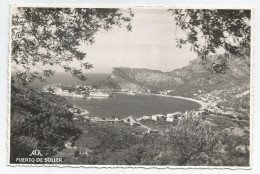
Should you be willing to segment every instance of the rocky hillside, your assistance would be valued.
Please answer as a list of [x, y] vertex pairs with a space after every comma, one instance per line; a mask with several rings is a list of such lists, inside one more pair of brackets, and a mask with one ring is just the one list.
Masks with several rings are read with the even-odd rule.
[[139, 69], [133, 68], [135, 69], [127, 68], [114, 68], [114, 69], [111, 75], [108, 79], [103, 82], [98, 85], [100, 85], [104, 88], [123, 89], [136, 90], [143, 91], [149, 89], [155, 90], [167, 89], [171, 89], [177, 84], [183, 84], [183, 82], [181, 78], [173, 76], [171, 73], [165, 73], [160, 71], [154, 70], [143, 69]]
[[[250, 67], [249, 60], [242, 58], [235, 58], [230, 55], [227, 59], [228, 68], [224, 74], [212, 74], [201, 64], [201, 60], [199, 59], [192, 60], [188, 65], [180, 69], [176, 69], [170, 72], [162, 72], [157, 70], [122, 68], [114, 68], [114, 69], [110, 77], [97, 85], [101, 88], [120, 89], [136, 90], [143, 91], [150, 89], [155, 91], [162, 90], [173, 90], [175, 95], [189, 96], [191, 94], [200, 90], [209, 91], [217, 89], [226, 88], [233, 86], [240, 85], [245, 83], [249, 83]], [[211, 56], [210, 60], [216, 61], [224, 56], [219, 55], [215, 56]]]

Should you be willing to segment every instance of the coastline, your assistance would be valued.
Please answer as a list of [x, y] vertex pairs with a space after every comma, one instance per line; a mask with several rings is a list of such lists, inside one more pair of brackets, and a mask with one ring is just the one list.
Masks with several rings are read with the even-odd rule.
[[[198, 109], [202, 109], [207, 108], [208, 104], [200, 100], [195, 99], [181, 96], [172, 96], [168, 95], [154, 94], [149, 94], [145, 93], [147, 94], [139, 94], [141, 95], [154, 96], [165, 97], [170, 98], [174, 98], [178, 99], [185, 100], [189, 101], [194, 102], [200, 105], [200, 108]], [[89, 114], [90, 112], [86, 109], [80, 107], [76, 105], [73, 105], [74, 108], [77, 108], [84, 112], [85, 114]], [[130, 95], [132, 94], [123, 93], [123, 94]], [[137, 95], [139, 95], [138, 92]]]
[[168, 95], [164, 97], [170, 97], [180, 99], [186, 100], [190, 101], [195, 102], [201, 105], [201, 106], [200, 110], [201, 109], [207, 108], [208, 104], [207, 103], [200, 100], [195, 99], [181, 96], [171, 96]]
[[192, 98], [185, 97], [181, 96], [172, 96], [168, 95], [156, 94], [144, 94], [146, 95], [157, 96], [164, 97], [168, 97], [180, 99], [186, 100], [190, 101], [195, 102], [201, 105], [200, 109], [202, 109], [207, 108], [209, 104], [207, 104], [207, 103], [200, 100], [199, 100]]

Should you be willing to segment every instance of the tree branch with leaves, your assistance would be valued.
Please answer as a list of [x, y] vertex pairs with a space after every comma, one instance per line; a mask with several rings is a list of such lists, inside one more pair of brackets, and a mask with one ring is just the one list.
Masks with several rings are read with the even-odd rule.
[[[55, 72], [49, 68], [50, 69], [43, 69], [44, 65], [53, 66], [61, 66], [65, 71], [82, 80], [86, 80], [86, 76], [82, 72], [83, 69], [89, 69], [93, 67], [93, 65], [86, 61], [86, 54], [78, 49], [81, 44], [90, 45], [95, 42], [95, 35], [102, 30], [109, 31], [115, 26], [120, 27], [124, 26], [130, 32], [132, 28], [131, 23], [131, 19], [134, 15], [131, 9], [124, 10], [113, 8], [108, 9], [104, 8], [45, 8], [19, 7], [14, 10], [12, 17], [11, 36], [11, 53], [12, 69], [17, 69], [16, 74], [12, 78], [13, 81], [23, 85], [27, 85], [35, 79], [46, 81], [46, 77], [52, 76]], [[71, 63], [77, 60], [80, 64], [80, 67], [73, 67]], [[41, 73], [37, 71], [32, 71], [32, 67], [38, 67]]]
[[[176, 28], [175, 32], [177, 44], [177, 47], [182, 48], [182, 45], [186, 44], [190, 44], [191, 46], [190, 50], [195, 52], [202, 60], [202, 64], [206, 66], [211, 73], [224, 73], [227, 68], [227, 64], [225, 60], [222, 56], [220, 61], [216, 62], [209, 59], [210, 54], [215, 54], [217, 49], [222, 48], [226, 50], [229, 54], [240, 57], [247, 55], [250, 57], [250, 51], [251, 29], [250, 25], [251, 15], [251, 11], [249, 10], [211, 9], [170, 9], [170, 11], [174, 17], [174, 21], [176, 22]], [[179, 38], [176, 33], [179, 28], [186, 34], [186, 38]]]

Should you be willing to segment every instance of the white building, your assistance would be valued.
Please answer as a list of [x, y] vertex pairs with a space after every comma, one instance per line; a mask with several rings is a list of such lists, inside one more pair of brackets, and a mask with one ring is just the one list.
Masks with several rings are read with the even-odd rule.
[[174, 113], [170, 113], [166, 115], [166, 121], [171, 122], [173, 122], [173, 120], [177, 119], [181, 116], [181, 112], [178, 112]]
[[175, 117], [171, 114], [167, 114], [166, 119], [166, 121], [171, 122], [173, 122], [174, 118]]
[[153, 115], [152, 114], [151, 119], [155, 121], [160, 120], [162, 120], [163, 116], [164, 118], [165, 116], [161, 114], [155, 114], [157, 115]]
[[142, 120], [151, 120], [151, 116], [142, 116]]
[[84, 122], [90, 121], [90, 117], [88, 116], [84, 116]]
[[91, 122], [95, 122], [99, 121], [99, 118], [95, 117], [91, 117], [89, 118]]
[[152, 115], [151, 119], [155, 121], [157, 121], [159, 119], [157, 115]]
[[77, 146], [72, 146], [72, 143], [71, 142], [67, 142], [63, 145], [68, 149], [77, 149]]
[[71, 142], [67, 142], [63, 145], [68, 149], [72, 149], [72, 143]]

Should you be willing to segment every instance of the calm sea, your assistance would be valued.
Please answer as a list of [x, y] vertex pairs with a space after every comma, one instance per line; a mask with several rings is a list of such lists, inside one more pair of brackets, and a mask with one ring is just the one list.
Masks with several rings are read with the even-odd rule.
[[74, 77], [68, 73], [55, 73], [55, 75], [51, 77], [47, 78], [47, 83], [43, 83], [38, 80], [33, 81], [30, 85], [31, 87], [36, 88], [40, 90], [46, 85], [49, 84], [55, 84], [60, 83], [66, 85], [92, 85], [96, 83], [97, 82], [102, 81], [108, 78], [110, 74], [102, 74], [104, 73], [96, 74], [93, 73], [85, 74], [88, 80], [84, 81], [77, 79], [79, 78]]
[[[134, 117], [139, 117], [145, 115], [161, 114], [165, 114], [179, 111], [184, 112], [188, 110], [198, 109], [200, 106], [200, 104], [194, 102], [181, 99], [170, 98], [166, 97], [155, 96], [141, 95], [132, 95], [116, 94], [116, 96], [111, 98], [104, 98], [89, 100], [91, 99], [86, 99], [67, 97], [67, 98], [72, 104], [84, 109], [88, 110], [91, 116], [110, 117], [115, 116], [120, 118], [124, 118], [131, 115]], [[34, 81], [31, 85], [31, 87], [41, 90], [43, 86], [48, 84], [59, 83], [67, 85], [92, 85], [97, 82], [104, 80], [109, 77], [109, 74], [87, 74], [88, 80], [82, 81], [66, 73], [56, 73], [55, 76], [48, 79], [47, 83], [42, 83], [39, 81]]]
[[198, 109], [200, 106], [200, 104], [194, 102], [181, 99], [177, 99], [168, 97], [153, 96], [143, 95], [132, 95], [116, 94], [116, 96], [111, 98], [93, 99], [94, 100], [68, 97], [68, 100], [73, 104], [77, 106], [85, 109], [89, 111], [89, 115], [91, 116], [110, 117], [115, 116], [120, 118], [124, 118], [131, 115], [134, 117], [139, 117], [144, 115], [163, 114], [171, 113], [179, 111], [184, 112], [188, 110]]

